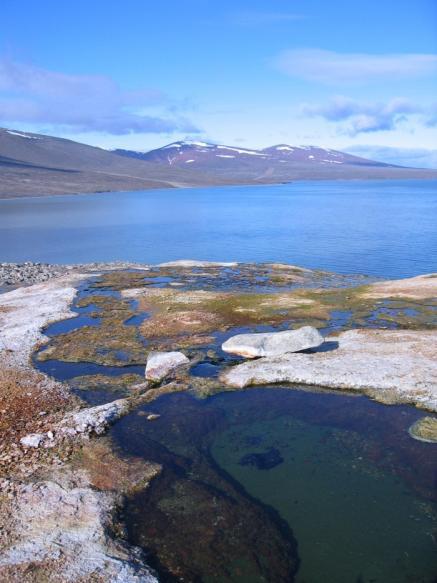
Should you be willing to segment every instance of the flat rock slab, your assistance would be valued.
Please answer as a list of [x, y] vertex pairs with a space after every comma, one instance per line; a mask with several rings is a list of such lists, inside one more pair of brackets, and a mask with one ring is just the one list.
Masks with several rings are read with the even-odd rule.
[[237, 335], [230, 338], [222, 345], [223, 351], [239, 355], [247, 358], [264, 357], [272, 357], [282, 355], [286, 353], [295, 352], [317, 347], [324, 343], [324, 338], [316, 328], [309, 326], [305, 326], [298, 329], [279, 332], [267, 333], [243, 334]]
[[[158, 583], [158, 579], [154, 576], [149, 568], [141, 561], [141, 557], [135, 548], [131, 548], [122, 541], [112, 539], [107, 533], [113, 529], [113, 516], [117, 501], [113, 493], [99, 491], [85, 484], [63, 486], [54, 481], [42, 481], [16, 485], [9, 512], [13, 515], [16, 537], [5, 541], [0, 556], [0, 572], [3, 567], [17, 567], [21, 573], [41, 565], [44, 569], [44, 577], [27, 580], [40, 580], [70, 582], [95, 580], [95, 574], [99, 573], [98, 581], [105, 583]], [[26, 580], [19, 576], [11, 578], [0, 573], [1, 581]], [[65, 474], [58, 474], [57, 479], [67, 481]], [[71, 482], [80, 480], [80, 475], [70, 477]]]
[[158, 351], [149, 353], [145, 373], [146, 379], [153, 381], [161, 381], [173, 371], [181, 366], [189, 364], [189, 360], [183, 353], [175, 351], [176, 352], [156, 352]]
[[417, 300], [437, 297], [437, 273], [433, 273], [399, 280], [392, 280], [375, 283], [369, 286], [367, 290], [362, 296], [372, 298], [401, 297], [415, 299]]
[[382, 402], [399, 403], [410, 403], [432, 411], [437, 411], [437, 366], [436, 351], [437, 331], [352, 330], [326, 339], [332, 342], [333, 350], [311, 354], [290, 354], [243, 363], [229, 369], [221, 375], [221, 379], [226, 385], [238, 388], [249, 386], [287, 382], [291, 383], [361, 391]]

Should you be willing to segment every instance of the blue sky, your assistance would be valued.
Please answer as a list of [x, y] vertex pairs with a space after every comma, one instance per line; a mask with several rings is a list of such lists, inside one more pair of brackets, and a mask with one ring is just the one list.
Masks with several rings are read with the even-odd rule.
[[104, 147], [122, 147], [145, 150], [179, 139], [192, 138], [251, 147], [263, 147], [277, 143], [312, 144], [349, 150], [386, 159], [431, 166], [437, 165], [437, 2], [433, 0], [354, 0], [300, 0], [229, 1], [189, 0], [157, 3], [147, 0], [102, 1], [2, 0], [0, 44], [0, 125], [53, 134]]

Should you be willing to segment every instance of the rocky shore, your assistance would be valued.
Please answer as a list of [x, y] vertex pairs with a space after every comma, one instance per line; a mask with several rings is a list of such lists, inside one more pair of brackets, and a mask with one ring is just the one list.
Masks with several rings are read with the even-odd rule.
[[7, 286], [13, 286], [19, 284], [27, 284], [29, 285], [42, 282], [52, 278], [66, 274], [66, 268], [59, 265], [53, 265], [41, 263], [25, 262], [23, 263], [0, 263], [0, 285]]
[[73, 272], [82, 272], [90, 274], [109, 271], [129, 269], [148, 270], [152, 267], [177, 267], [181, 268], [202, 267], [229, 267], [238, 265], [234, 262], [227, 262], [229, 263], [186, 260], [180, 260], [176, 261], [163, 263], [157, 266], [151, 266], [147, 264], [124, 261], [104, 262], [96, 262], [77, 264], [53, 264], [37, 262], [25, 262], [21, 263], [9, 262], [0, 263], [0, 286], [32, 285], [46, 281], [50, 279], [63, 276]]
[[95, 262], [84, 264], [52, 264], [36, 262], [12, 263], [4, 262], [0, 264], [0, 286], [6, 286], [31, 285], [66, 275], [73, 272], [85, 272], [89, 274], [103, 271], [107, 271], [121, 269], [148, 269], [147, 265], [128, 262]]
[[[0, 264], [0, 284], [17, 288], [0, 295], [0, 420], [3, 428], [0, 461], [0, 503], [2, 536], [0, 542], [0, 578], [7, 580], [151, 582], [158, 580], [139, 549], [127, 545], [116, 513], [124, 497], [139, 488], [145, 490], [162, 468], [140, 459], [122, 460], [103, 437], [107, 428], [128, 413], [166, 393], [191, 389], [204, 397], [224, 390], [273, 383], [295, 383], [358, 391], [384, 403], [409, 403], [432, 412], [437, 412], [437, 370], [435, 360], [437, 278], [434, 274], [403, 280], [365, 285], [354, 278], [353, 285], [343, 276], [278, 264], [246, 265], [183, 261], [154, 266], [125, 262], [59, 266], [34, 263]], [[36, 362], [92, 363], [101, 366], [142, 366], [144, 373], [118, 376], [90, 375], [78, 378], [78, 386], [93, 387], [93, 382], [114, 384], [125, 396], [88, 408], [65, 384], [34, 370], [31, 360], [37, 348]], [[87, 323], [50, 338], [43, 333], [48, 324], [78, 317], [77, 309], [87, 310]], [[221, 373], [204, 377], [194, 376], [190, 370], [200, 362]], [[426, 429], [411, 431], [432, 443], [435, 423], [427, 418]], [[77, 299], [77, 287], [93, 277], [91, 294]], [[158, 418], [152, 413], [145, 415], [145, 421]]]

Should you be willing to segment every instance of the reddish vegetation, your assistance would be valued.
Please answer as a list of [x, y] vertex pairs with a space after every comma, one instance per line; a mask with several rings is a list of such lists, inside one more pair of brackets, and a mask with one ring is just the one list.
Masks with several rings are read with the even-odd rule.
[[33, 370], [19, 370], [6, 367], [0, 370], [0, 451], [0, 473], [23, 456], [24, 450], [20, 444], [20, 438], [30, 433], [43, 432], [48, 431], [59, 417], [60, 413], [73, 405], [74, 400], [61, 385], [54, 382]]
[[125, 459], [120, 457], [112, 450], [113, 446], [109, 440], [104, 439], [92, 440], [82, 448], [75, 461], [74, 466], [83, 467], [87, 470], [92, 485], [101, 490], [106, 490], [128, 492], [138, 489], [144, 488], [152, 478], [160, 472], [161, 468], [158, 464], [146, 461], [141, 458], [136, 458], [132, 457]]

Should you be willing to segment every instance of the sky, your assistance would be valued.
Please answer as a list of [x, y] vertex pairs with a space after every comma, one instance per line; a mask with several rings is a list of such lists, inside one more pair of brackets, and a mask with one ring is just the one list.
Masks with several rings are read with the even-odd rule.
[[77, 0], [68, 3], [51, 0], [2, 0], [0, 32], [0, 126], [64, 137], [106, 148], [125, 148], [146, 151], [177, 140], [191, 139], [257, 148], [283, 143], [316, 145], [344, 150], [385, 161], [424, 167], [437, 167], [437, 0], [220, 0], [170, 0], [158, 3], [151, 0]]

